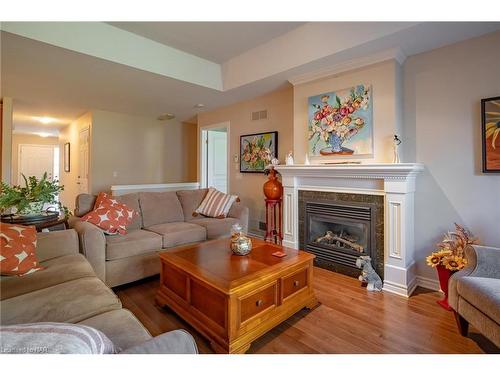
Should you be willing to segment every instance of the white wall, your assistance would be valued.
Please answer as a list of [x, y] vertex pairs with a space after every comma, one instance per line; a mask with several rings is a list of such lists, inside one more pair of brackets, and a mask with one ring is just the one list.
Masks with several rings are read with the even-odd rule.
[[417, 268], [419, 275], [435, 278], [435, 271], [425, 265], [425, 257], [441, 239], [443, 232], [453, 228], [453, 222], [465, 224], [480, 239], [481, 243], [500, 247], [500, 175], [481, 174], [480, 99], [500, 95], [500, 31], [485, 36], [410, 57], [404, 64], [404, 124], [405, 160], [424, 163], [427, 171], [417, 177], [415, 236]]

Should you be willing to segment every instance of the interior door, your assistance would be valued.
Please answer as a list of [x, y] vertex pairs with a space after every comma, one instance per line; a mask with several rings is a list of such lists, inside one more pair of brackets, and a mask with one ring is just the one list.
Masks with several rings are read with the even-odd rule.
[[77, 179], [78, 189], [79, 194], [82, 193], [88, 193], [89, 191], [89, 150], [90, 128], [86, 128], [81, 130], [79, 134], [78, 145], [78, 151], [79, 155], [78, 162], [78, 175]]
[[222, 192], [227, 193], [227, 133], [222, 131], [215, 131], [211, 130], [207, 132], [207, 183], [208, 187], [213, 187]]
[[19, 147], [19, 172], [17, 178], [17, 184], [25, 185], [22, 176], [23, 173], [27, 178], [30, 176], [35, 176], [40, 179], [46, 171], [49, 179], [52, 181], [54, 174], [54, 147], [47, 145], [31, 145], [21, 144]]

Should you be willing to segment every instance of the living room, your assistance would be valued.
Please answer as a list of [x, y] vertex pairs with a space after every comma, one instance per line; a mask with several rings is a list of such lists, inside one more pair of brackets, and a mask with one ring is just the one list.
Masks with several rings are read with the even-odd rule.
[[[387, 18], [366, 1], [358, 19], [319, 16], [305, 6], [290, 6], [289, 14], [275, 5], [259, 3], [272, 11], [264, 21], [257, 11], [243, 20], [237, 9], [229, 10], [223, 20], [198, 1], [193, 14], [182, 4], [168, 10], [169, 18], [159, 20], [152, 9], [115, 11], [107, 6], [76, 19], [61, 8], [57, 18], [44, 13], [21, 16], [15, 4], [0, 23], [1, 73], [1, 212], [0, 347], [5, 359], [16, 353], [37, 354], [189, 354], [171, 362], [180, 367], [199, 354], [296, 354], [288, 357], [312, 366], [314, 361], [300, 354], [324, 354], [327, 361], [349, 371], [352, 359], [341, 354], [354, 354], [369, 367], [375, 364], [367, 354], [442, 354], [443, 364], [461, 370], [498, 360], [500, 337], [500, 179], [500, 65], [500, 21], [466, 9], [449, 17], [445, 4], [436, 5], [436, 16], [426, 21], [424, 10], [412, 5], [413, 17], [401, 9]], [[270, 365], [265, 356], [221, 356], [243, 367], [250, 358], [260, 365]], [[444, 354], [490, 354], [465, 362]], [[432, 370], [424, 355], [407, 359]], [[134, 367], [143, 364], [144, 356], [130, 356]], [[499, 5], [485, 0], [492, 18]], [[401, 361], [388, 357], [395, 370]], [[42, 11], [37, 3], [29, 12]]]

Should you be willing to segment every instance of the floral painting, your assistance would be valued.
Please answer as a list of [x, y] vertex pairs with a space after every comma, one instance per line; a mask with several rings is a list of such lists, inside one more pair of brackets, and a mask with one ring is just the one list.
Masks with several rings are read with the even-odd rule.
[[373, 153], [373, 141], [372, 90], [370, 85], [361, 84], [354, 87], [336, 92], [332, 92], [310, 97], [308, 101], [308, 140], [309, 156], [330, 156], [366, 155]]
[[277, 146], [278, 136], [278, 132], [270, 132], [266, 133], [262, 133], [245, 135], [240, 136], [240, 172], [264, 172], [265, 167], [270, 164], [272, 158], [276, 156], [278, 151]]
[[481, 100], [482, 128], [483, 152], [483, 172], [490, 173], [500, 172], [500, 97], [494, 97]]

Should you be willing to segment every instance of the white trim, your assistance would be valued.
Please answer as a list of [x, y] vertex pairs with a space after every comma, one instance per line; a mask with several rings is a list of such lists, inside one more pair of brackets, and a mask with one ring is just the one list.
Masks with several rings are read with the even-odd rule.
[[345, 164], [333, 165], [329, 164], [313, 165], [293, 165], [289, 166], [283, 165], [279, 165], [275, 167], [282, 176], [327, 178], [331, 177], [338, 178], [373, 179], [396, 180], [405, 180], [416, 175], [424, 169], [423, 164], [419, 163], [402, 163], [398, 164], [382, 163], [377, 164]]
[[416, 279], [415, 277], [413, 280], [408, 283], [408, 286], [385, 280], [384, 279], [383, 287], [383, 291], [399, 295], [404, 297], [409, 298], [414, 291], [417, 286]]
[[288, 80], [293, 86], [313, 81], [330, 76], [361, 68], [370, 65], [394, 59], [401, 65], [403, 64], [407, 57], [405, 53], [399, 48], [396, 48], [387, 50], [368, 56], [357, 58], [336, 64], [335, 66], [295, 76], [288, 79]]
[[435, 291], [441, 291], [438, 280], [421, 276], [417, 276], [416, 279], [417, 285], [424, 288]]
[[206, 181], [207, 179], [205, 174], [206, 172], [204, 165], [206, 165], [206, 137], [204, 131], [214, 129], [218, 129], [225, 128], [227, 135], [227, 193], [231, 193], [230, 186], [230, 167], [232, 163], [231, 153], [230, 126], [230, 121], [213, 124], [203, 126], [198, 128], [198, 136], [199, 142], [198, 146], [199, 152], [199, 162], [198, 166], [199, 170], [199, 185], [202, 189], [206, 187]]
[[125, 191], [136, 191], [159, 190], [175, 190], [194, 189], [198, 189], [201, 185], [197, 182], [190, 182], [186, 183], [178, 183], [156, 184], [148, 184], [126, 185], [115, 185], [111, 186], [112, 193]]

